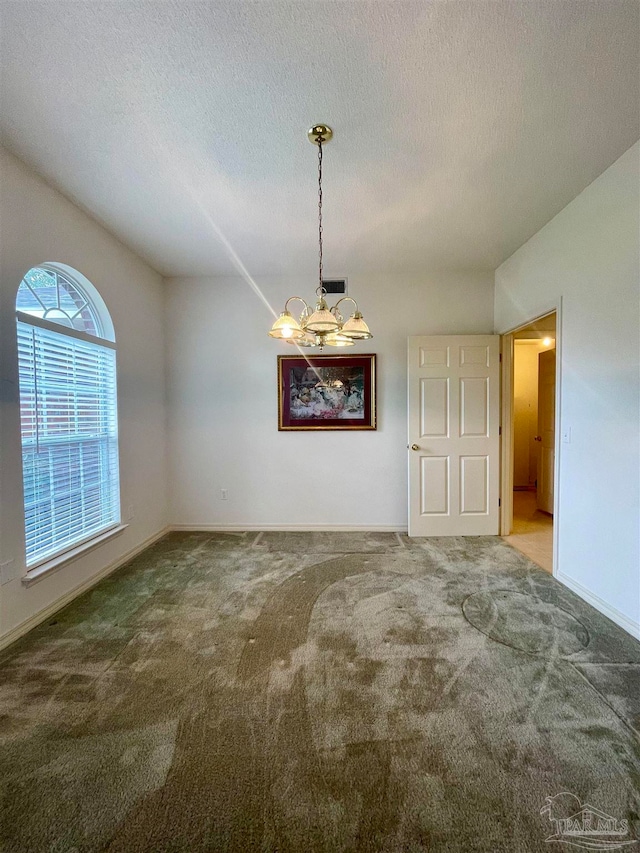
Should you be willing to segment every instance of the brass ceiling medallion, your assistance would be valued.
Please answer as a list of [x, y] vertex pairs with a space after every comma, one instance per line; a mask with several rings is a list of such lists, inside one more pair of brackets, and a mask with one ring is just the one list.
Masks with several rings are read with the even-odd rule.
[[[372, 335], [354, 299], [345, 295], [330, 309], [325, 299], [326, 291], [323, 282], [323, 239], [322, 206], [323, 196], [322, 179], [323, 146], [333, 138], [332, 128], [322, 124], [317, 124], [310, 128], [307, 133], [310, 142], [318, 146], [318, 231], [319, 257], [317, 299], [314, 310], [305, 300], [298, 296], [292, 296], [285, 303], [284, 310], [274, 323], [268, 334], [272, 337], [302, 347], [313, 347], [322, 351], [324, 346], [343, 347], [353, 346], [356, 341], [370, 339]], [[353, 303], [354, 311], [346, 322], [339, 311], [339, 305], [346, 300]], [[304, 305], [298, 320], [289, 312], [289, 303], [296, 300]]]
[[333, 132], [331, 128], [321, 123], [310, 128], [307, 134], [310, 142], [317, 145], [324, 144], [330, 141], [333, 136]]

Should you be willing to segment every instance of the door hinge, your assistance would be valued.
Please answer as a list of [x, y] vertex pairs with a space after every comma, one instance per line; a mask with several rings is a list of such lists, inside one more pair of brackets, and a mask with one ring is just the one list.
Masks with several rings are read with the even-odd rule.
[[502, 435], [502, 428], [503, 427], [499, 426], [499, 436]]
[[500, 353], [499, 356], [499, 361], [501, 364], [502, 360], [502, 353]]
[[499, 507], [501, 507], [501, 499], [500, 497], [498, 503]]

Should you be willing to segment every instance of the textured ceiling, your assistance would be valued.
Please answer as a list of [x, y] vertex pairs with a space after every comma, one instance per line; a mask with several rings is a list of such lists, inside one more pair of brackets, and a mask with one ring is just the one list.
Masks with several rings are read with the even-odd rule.
[[375, 270], [494, 269], [635, 142], [639, 135], [639, 6], [636, 0], [536, 0], [532, 2], [401, 2], [254, 2], [57, 2], [2, 2], [2, 131], [4, 144], [165, 274], [214, 274], [235, 271], [234, 253], [252, 274], [312, 273], [315, 261], [316, 150], [306, 140], [306, 127], [317, 122], [331, 123], [336, 134], [325, 155], [325, 271], [332, 276]]

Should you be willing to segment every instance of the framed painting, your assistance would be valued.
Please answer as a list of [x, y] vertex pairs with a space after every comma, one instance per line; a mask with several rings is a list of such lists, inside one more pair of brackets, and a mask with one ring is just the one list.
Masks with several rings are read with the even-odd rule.
[[350, 356], [278, 356], [278, 430], [376, 430], [376, 388], [375, 353]]

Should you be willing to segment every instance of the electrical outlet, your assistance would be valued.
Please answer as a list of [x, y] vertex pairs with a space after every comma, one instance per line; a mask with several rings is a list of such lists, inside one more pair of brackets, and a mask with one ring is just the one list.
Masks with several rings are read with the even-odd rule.
[[126, 520], [128, 521], [132, 521], [135, 517], [135, 508], [133, 504], [131, 504], [127, 506], [126, 515]]
[[228, 490], [226, 489], [221, 489], [220, 492], [220, 499], [223, 500], [227, 500], [228, 498]]

